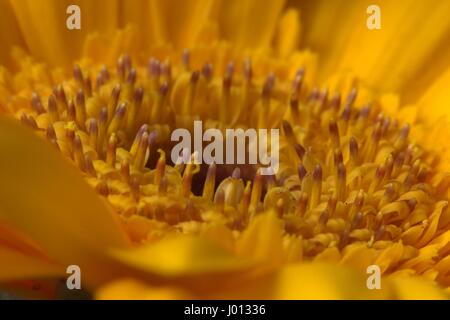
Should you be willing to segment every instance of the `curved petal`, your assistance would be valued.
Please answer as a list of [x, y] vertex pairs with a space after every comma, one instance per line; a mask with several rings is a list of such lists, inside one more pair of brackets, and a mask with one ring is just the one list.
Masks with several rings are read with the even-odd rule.
[[129, 247], [128, 239], [110, 209], [82, 178], [75, 168], [65, 161], [57, 151], [33, 132], [16, 121], [8, 118], [0, 118], [0, 149], [2, 153], [0, 160], [0, 218], [32, 238], [52, 257], [63, 263], [78, 265], [86, 270], [98, 270], [98, 280], [110, 276], [114, 269], [108, 266], [104, 253], [108, 247]]
[[131, 250], [111, 250], [111, 255], [131, 267], [152, 274], [157, 274], [170, 278], [190, 277], [195, 276], [207, 277], [209, 275], [230, 273], [247, 269], [252, 265], [248, 260], [236, 258], [226, 251], [207, 239], [181, 235], [165, 239], [148, 246], [144, 246]]
[[0, 259], [1, 263], [0, 274], [0, 282], [41, 278], [51, 278], [60, 277], [65, 274], [65, 270], [62, 266], [37, 258], [3, 246], [0, 246]]

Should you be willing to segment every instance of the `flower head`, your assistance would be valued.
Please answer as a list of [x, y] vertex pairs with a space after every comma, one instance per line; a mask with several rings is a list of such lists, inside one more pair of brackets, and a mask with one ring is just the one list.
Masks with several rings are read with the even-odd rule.
[[[86, 284], [93, 289], [106, 284], [98, 293], [98, 297], [114, 297], [124, 289], [133, 297], [138, 293], [149, 297], [196, 298], [248, 297], [277, 298], [408, 297], [405, 288], [421, 288], [432, 297], [445, 296], [442, 290], [450, 285], [449, 264], [450, 210], [447, 203], [450, 178], [445, 160], [449, 152], [428, 140], [427, 130], [449, 136], [444, 126], [433, 127], [419, 115], [416, 106], [400, 108], [396, 94], [379, 94], [384, 85], [373, 84], [356, 65], [357, 77], [336, 68], [338, 75], [316, 82], [317, 57], [308, 50], [296, 51], [300, 30], [297, 10], [289, 9], [280, 16], [282, 1], [276, 1], [265, 22], [258, 20], [256, 33], [247, 19], [260, 6], [250, 1], [241, 18], [241, 4], [233, 1], [219, 9], [209, 3], [193, 9], [191, 18], [181, 22], [175, 32], [164, 23], [166, 34], [153, 25], [151, 39], [145, 41], [141, 30], [131, 27], [110, 35], [90, 35], [85, 41], [83, 55], [72, 67], [62, 59], [67, 50], [54, 52], [59, 68], [36, 62], [35, 58], [15, 49], [15, 71], [0, 70], [0, 104], [6, 116], [22, 121], [22, 126], [8, 119], [0, 119], [0, 145], [5, 155], [1, 158], [0, 217], [19, 231], [5, 233], [5, 253], [40, 262], [42, 268], [27, 271], [33, 276], [60, 275], [62, 265], [75, 263], [86, 270]], [[194, 121], [201, 119], [206, 129], [280, 129], [279, 170], [264, 176], [259, 165], [198, 164], [195, 153], [179, 153], [192, 161], [170, 161], [172, 131], [180, 127], [194, 132]], [[366, 288], [365, 272], [370, 265], [378, 266], [387, 284], [380, 292]], [[22, 27], [22, 7], [13, 5]], [[398, 80], [392, 78], [386, 88], [398, 88]], [[232, 23], [234, 18], [243, 25], [238, 33]], [[5, 279], [25, 278], [6, 272]], [[153, 15], [164, 12], [163, 8], [150, 8]], [[177, 16], [175, 12], [167, 12], [168, 20]], [[431, 103], [428, 93], [421, 104]], [[309, 276], [318, 273], [317, 284]], [[23, 233], [34, 239], [25, 241]], [[248, 147], [247, 157], [255, 151]]]

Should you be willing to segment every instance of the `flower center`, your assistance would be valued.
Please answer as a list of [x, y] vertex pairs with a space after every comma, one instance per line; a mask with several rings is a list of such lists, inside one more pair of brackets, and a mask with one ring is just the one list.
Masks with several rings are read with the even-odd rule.
[[[79, 168], [90, 184], [124, 217], [136, 214], [172, 225], [193, 221], [204, 223], [219, 221], [236, 230], [244, 230], [254, 217], [266, 210], [273, 210], [283, 222], [286, 232], [304, 240], [303, 250], [306, 257], [315, 257], [328, 248], [343, 250], [352, 243], [365, 243], [370, 247], [383, 248], [397, 241], [416, 249], [423, 247], [450, 222], [445, 194], [450, 184], [450, 177], [434, 171], [438, 158], [409, 139], [410, 127], [384, 115], [378, 101], [356, 106], [357, 90], [353, 89], [344, 99], [340, 94], [308, 87], [304, 80], [305, 70], [299, 70], [293, 79], [278, 78], [270, 72], [266, 77], [254, 77], [251, 61], [247, 59], [237, 64], [229, 63], [221, 74], [215, 74], [213, 65], [207, 61], [199, 70], [191, 68], [187, 51], [182, 54], [181, 64], [175, 64], [151, 58], [147, 66], [134, 65], [126, 54], [119, 59], [115, 70], [97, 66], [74, 67], [74, 77], [53, 88], [45, 103], [36, 92], [31, 99], [31, 107], [16, 112], [23, 123], [39, 131]], [[171, 163], [169, 155], [175, 143], [169, 137], [175, 128], [187, 128], [191, 133], [195, 119], [202, 119], [206, 128], [216, 128], [223, 131], [228, 128], [280, 129], [280, 168], [274, 175], [262, 176], [258, 165], [248, 164], [238, 165]]]

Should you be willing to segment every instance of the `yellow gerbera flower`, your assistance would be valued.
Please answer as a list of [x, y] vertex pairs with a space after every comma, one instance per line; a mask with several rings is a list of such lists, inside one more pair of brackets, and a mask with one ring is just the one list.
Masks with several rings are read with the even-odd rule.
[[[49, 279], [65, 278], [68, 265], [80, 266], [83, 287], [98, 298], [218, 299], [222, 298], [301, 299], [447, 299], [450, 289], [449, 137], [447, 112], [449, 75], [450, 3], [441, 1], [378, 1], [382, 16], [381, 30], [369, 30], [366, 25], [368, 1], [294, 1], [218, 0], [154, 1], [90, 0], [0, 1], [1, 21], [0, 113], [0, 285], [21, 292], [36, 289], [36, 279], [41, 288], [48, 288]], [[194, 120], [202, 120], [205, 128], [280, 129], [280, 168], [274, 175], [264, 176], [257, 165], [187, 164], [171, 162], [171, 132], [179, 127], [193, 130]], [[75, 3], [81, 10], [82, 30], [66, 29], [66, 8]], [[370, 288], [370, 269], [375, 266], [381, 273], [381, 287]], [[53, 295], [51, 286], [44, 294]]]

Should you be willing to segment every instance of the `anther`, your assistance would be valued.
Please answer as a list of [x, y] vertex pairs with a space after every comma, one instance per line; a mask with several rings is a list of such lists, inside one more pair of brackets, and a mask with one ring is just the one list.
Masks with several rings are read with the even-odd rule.
[[39, 114], [45, 113], [45, 109], [42, 104], [40, 97], [37, 93], [33, 92], [31, 98], [31, 105], [38, 115]]
[[203, 193], [202, 195], [204, 199], [211, 201], [213, 200], [215, 184], [216, 176], [216, 165], [214, 162], [209, 165], [203, 189]]
[[306, 152], [305, 148], [300, 144], [299, 143], [295, 143], [294, 146], [294, 150], [295, 148], [296, 153], [300, 160], [303, 160], [303, 158]]
[[75, 65], [73, 70], [73, 74], [75, 79], [82, 88], [84, 87], [84, 80], [83, 76], [82, 71], [79, 65]]
[[108, 122], [110, 122], [111, 121], [114, 114], [115, 113], [119, 98], [121, 90], [121, 86], [118, 84], [113, 87], [110, 98], [108, 101], [107, 111], [108, 117]]
[[97, 177], [97, 174], [94, 166], [93, 163], [91, 156], [87, 153], [84, 155], [85, 171], [86, 173], [92, 177]]
[[137, 76], [137, 72], [136, 69], [132, 68], [129, 73], [127, 78], [127, 82], [130, 84], [134, 84], [136, 81]]
[[139, 201], [140, 195], [140, 183], [138, 177], [134, 176], [132, 176], [130, 180], [130, 188], [131, 194], [132, 196], [135, 201]]
[[109, 194], [109, 188], [106, 181], [102, 180], [97, 184], [96, 189], [96, 191], [101, 195], [107, 197]]
[[130, 183], [130, 165], [128, 160], [123, 160], [121, 164], [120, 170], [123, 181], [127, 183]]
[[146, 132], [145, 131], [142, 135], [134, 160], [134, 166], [136, 170], [141, 171], [143, 170], [145, 166], [145, 162], [148, 149], [148, 133]]
[[82, 90], [79, 90], [76, 95], [75, 107], [76, 109], [76, 122], [80, 129], [85, 129], [86, 113], [85, 96]]
[[190, 54], [190, 53], [188, 49], [184, 49], [182, 53], [181, 61], [182, 61], [183, 66], [186, 72], [187, 71], [189, 70]]
[[88, 131], [89, 135], [89, 142], [91, 147], [95, 150], [97, 150], [98, 146], [98, 123], [96, 119], [95, 118], [91, 118], [89, 121]]
[[247, 82], [251, 82], [253, 74], [252, 69], [251, 59], [249, 58], [245, 58], [247, 59], [244, 59], [243, 67], [243, 71], [244, 77], [246, 81]]
[[115, 167], [116, 159], [116, 154], [117, 142], [118, 144], [117, 138], [115, 134], [112, 134], [109, 139], [108, 142], [106, 156], [106, 162], [111, 166], [114, 168]]
[[359, 152], [358, 143], [354, 137], [351, 137], [349, 142], [350, 160], [350, 161], [353, 166], [357, 166], [359, 163]]
[[313, 171], [312, 176], [313, 179], [312, 184], [310, 202], [310, 206], [308, 207], [312, 208], [316, 207], [320, 202], [321, 193], [322, 189], [322, 169], [320, 165], [316, 165], [316, 166]]
[[157, 162], [156, 167], [154, 179], [154, 184], [159, 186], [165, 176], [166, 162], [166, 156], [164, 151], [160, 150], [157, 151], [161, 154], [160, 155]]
[[126, 102], [122, 102], [117, 109], [113, 118], [111, 122], [108, 127], [108, 135], [110, 135], [113, 133], [118, 131], [122, 125], [123, 119], [126, 113], [127, 108], [127, 104]]
[[76, 134], [73, 141], [73, 147], [74, 159], [77, 166], [81, 171], [85, 171], [85, 160], [84, 156], [83, 147], [81, 140], [78, 134]]
[[59, 114], [57, 108], [57, 103], [55, 97], [52, 95], [50, 95], [48, 99], [48, 106], [47, 108], [52, 122], [57, 122], [59, 119]]
[[346, 169], [343, 163], [339, 163], [337, 167], [337, 171], [336, 190], [336, 196], [339, 201], [344, 201], [346, 196]]
[[329, 124], [329, 128], [330, 136], [332, 143], [333, 147], [336, 148], [340, 147], [340, 142], [339, 131], [337, 123], [335, 120], [331, 120]]
[[212, 81], [211, 80], [213, 76], [213, 65], [211, 63], [206, 63], [203, 67], [202, 69], [202, 73], [203, 77], [208, 81]]

